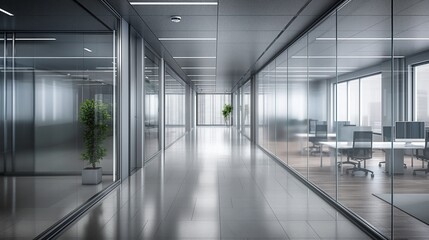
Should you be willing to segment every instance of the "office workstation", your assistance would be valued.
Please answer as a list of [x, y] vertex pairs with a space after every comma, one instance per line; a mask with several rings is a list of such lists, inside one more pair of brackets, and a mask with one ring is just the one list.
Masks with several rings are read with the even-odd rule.
[[[392, 140], [391, 136], [392, 132], [392, 127], [388, 126], [383, 126], [383, 141], [375, 141], [372, 137], [367, 139], [369, 151], [378, 150], [383, 150], [385, 160], [379, 163], [379, 167], [381, 167], [381, 163], [385, 163], [385, 173], [403, 174], [406, 167], [405, 159], [405, 151], [409, 149], [411, 157], [411, 167], [414, 167], [413, 160], [414, 155], [420, 150], [425, 149], [425, 139], [426, 131], [424, 122], [397, 122], [394, 133], [396, 137]], [[321, 142], [321, 144], [329, 148], [331, 152], [329, 155], [331, 156], [331, 166], [334, 166], [337, 159], [339, 168], [343, 163], [348, 163], [355, 166], [356, 162], [349, 162], [349, 153], [360, 147], [356, 146], [355, 135], [361, 132], [370, 132], [372, 136], [376, 134], [371, 131], [371, 127], [357, 127], [353, 125], [343, 125], [338, 128], [338, 133], [339, 135], [336, 141], [329, 141]], [[344, 162], [342, 161], [342, 157], [340, 159], [334, 157], [336, 152], [339, 152], [341, 156], [345, 153], [348, 161]], [[417, 174], [414, 170], [413, 175]], [[373, 172], [370, 176], [374, 177]]]
[[[424, 206], [425, 202], [403, 202], [402, 199], [429, 199], [429, 179], [427, 157], [427, 130], [429, 123], [429, 16], [419, 10], [429, 6], [429, 1], [410, 3], [398, 1], [350, 1], [321, 21], [271, 62], [256, 75], [257, 110], [264, 109], [257, 114], [257, 143], [322, 191], [379, 229], [406, 228], [412, 233], [428, 232], [429, 216], [421, 216], [427, 211], [418, 206]], [[395, 236], [409, 237], [399, 231], [393, 230]], [[393, 193], [393, 206], [388, 202]], [[403, 206], [415, 206], [411, 210]]]

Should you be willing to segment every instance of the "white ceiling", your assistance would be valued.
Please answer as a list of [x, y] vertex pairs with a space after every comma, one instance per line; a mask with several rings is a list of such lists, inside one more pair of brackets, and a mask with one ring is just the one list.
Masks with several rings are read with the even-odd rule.
[[[285, 45], [300, 33], [313, 21], [321, 15], [332, 5], [337, 1], [333, 0], [323, 0], [311, 1], [293, 0], [219, 0], [217, 6], [157, 6], [135, 5], [133, 7], [155, 35], [159, 38], [216, 38], [212, 41], [161, 41], [166, 50], [174, 57], [192, 57], [190, 58], [174, 58], [177, 63], [191, 80], [215, 80], [216, 86], [198, 87], [204, 91], [229, 92], [232, 88], [245, 74], [263, 63], [257, 61], [273, 41], [289, 23], [287, 29], [272, 47], [272, 49], [278, 50]], [[181, 23], [174, 23], [169, 20], [172, 15], [178, 15], [182, 17]], [[264, 57], [270, 57], [276, 53], [268, 51]], [[206, 67], [211, 69], [189, 69], [189, 67]], [[193, 57], [217, 57], [209, 59], [193, 58]], [[296, 19], [294, 18], [298, 11], [302, 11]], [[204, 2], [211, 2], [214, 0], [207, 0]], [[176, 3], [180, 0], [171, 0]]]

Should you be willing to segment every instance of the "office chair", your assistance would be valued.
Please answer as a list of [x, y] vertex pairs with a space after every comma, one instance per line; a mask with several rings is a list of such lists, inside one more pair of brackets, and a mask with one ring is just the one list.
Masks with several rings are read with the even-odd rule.
[[[383, 126], [383, 141], [385, 142], [389, 142], [393, 139], [392, 136], [392, 126]], [[384, 163], [385, 165], [386, 161], [380, 161], [378, 165], [380, 168]], [[407, 166], [405, 162], [404, 165], [403, 163], [405, 169], [406, 167], [407, 169]], [[385, 150], [381, 150], [384, 152], [385, 152]]]
[[354, 176], [354, 172], [359, 171], [365, 172], [366, 176], [370, 171], [372, 179], [374, 176], [374, 172], [365, 168], [365, 167], [361, 168], [361, 163], [362, 161], [367, 162], [365, 161], [372, 158], [372, 153], [373, 135], [372, 131], [355, 131], [353, 134], [353, 147], [350, 152], [350, 158], [353, 160], [357, 161], [357, 165], [352, 168], [347, 169], [346, 171], [347, 175], [351, 170], [352, 172], [352, 176]]
[[[339, 141], [344, 141], [351, 142], [352, 140], [353, 133], [355, 130], [356, 125], [344, 124], [338, 127], [338, 137]], [[345, 155], [347, 156], [347, 160], [346, 161], [342, 161], [338, 163], [338, 168], [342, 168], [340, 167], [344, 164], [349, 164], [354, 166], [354, 168], [357, 164], [357, 162], [351, 161], [350, 162], [351, 149], [340, 149], [339, 151], [341, 155]]]
[[320, 143], [320, 142], [325, 141], [327, 141], [327, 124], [316, 124], [315, 129], [315, 137], [313, 137], [309, 138], [309, 141], [314, 145], [309, 148], [310, 150], [310, 154], [318, 153], [322, 154], [322, 146]]
[[421, 160], [424, 161], [428, 162], [427, 168], [417, 169], [413, 170], [413, 175], [416, 175], [417, 170], [418, 171], [423, 171], [426, 175], [429, 171], [429, 132], [428, 129], [425, 133], [425, 148], [423, 149], [417, 149], [416, 152], [416, 158]]
[[315, 134], [316, 132], [316, 130], [317, 120], [309, 119], [309, 134]]

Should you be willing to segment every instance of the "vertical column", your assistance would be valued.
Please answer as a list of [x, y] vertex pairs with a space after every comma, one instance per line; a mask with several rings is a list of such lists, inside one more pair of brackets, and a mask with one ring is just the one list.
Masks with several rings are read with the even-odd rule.
[[144, 133], [145, 129], [144, 118], [144, 106], [145, 92], [144, 85], [145, 87], [144, 80], [144, 68], [145, 70], [144, 58], [145, 54], [144, 49], [144, 40], [141, 38], [139, 38], [137, 44], [137, 140], [136, 144], [137, 150], [137, 167], [140, 168], [143, 166], [144, 158]]
[[129, 26], [127, 22], [123, 19], [121, 19], [121, 29], [120, 34], [121, 38], [120, 51], [120, 66], [119, 93], [119, 113], [118, 117], [119, 121], [119, 154], [120, 176], [121, 180], [126, 179], [129, 175], [129, 113], [130, 115], [129, 106], [129, 73], [128, 69], [129, 65]]
[[164, 58], [161, 58], [160, 71], [161, 78], [159, 79], [161, 80], [160, 85], [160, 110], [159, 108], [160, 114], [160, 132], [161, 150], [164, 151], [165, 149], [165, 65]]

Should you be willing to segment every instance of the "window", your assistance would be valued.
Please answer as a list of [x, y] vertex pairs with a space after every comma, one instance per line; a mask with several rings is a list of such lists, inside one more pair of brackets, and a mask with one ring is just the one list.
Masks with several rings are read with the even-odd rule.
[[415, 121], [424, 121], [428, 126], [429, 122], [429, 116], [428, 112], [429, 100], [429, 63], [425, 64], [414, 66], [414, 100], [415, 104], [414, 111]]
[[198, 94], [197, 103], [197, 125], [224, 125], [226, 124], [222, 114], [222, 110], [225, 104], [231, 104], [231, 94]]
[[[381, 132], [381, 74], [378, 74], [334, 84], [334, 94], [333, 98], [335, 103], [335, 97], [338, 97], [337, 106], [338, 111], [337, 120], [340, 121], [348, 121], [352, 124], [363, 126], [371, 126], [374, 132]], [[333, 118], [335, 120], [335, 114]], [[429, 87], [428, 83], [427, 87]]]

